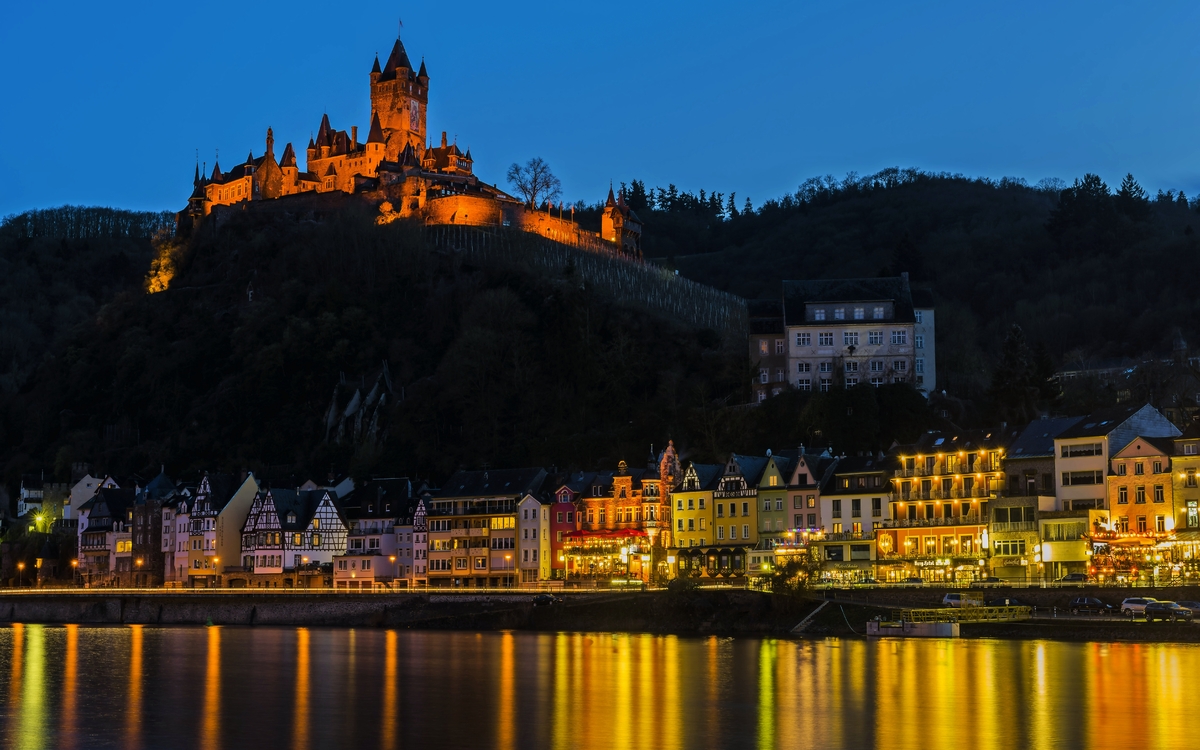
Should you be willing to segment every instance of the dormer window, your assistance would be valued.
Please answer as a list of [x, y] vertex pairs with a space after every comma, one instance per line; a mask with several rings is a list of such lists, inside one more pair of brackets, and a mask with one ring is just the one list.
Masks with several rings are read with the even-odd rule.
[[295, 524], [297, 519], [295, 513], [289, 512], [287, 515], [287, 523], [291, 524]]
[[834, 320], [845, 320], [845, 308], [835, 308], [834, 313]]
[[813, 314], [816, 321], [822, 321], [826, 320], [826, 311], [823, 309], [815, 309]]

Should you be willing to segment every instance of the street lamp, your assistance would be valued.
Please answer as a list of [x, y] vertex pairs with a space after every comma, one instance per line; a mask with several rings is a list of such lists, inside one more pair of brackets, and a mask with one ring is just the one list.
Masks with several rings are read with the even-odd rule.
[[73, 570], [73, 583], [78, 585], [78, 559], [72, 559], [71, 563]]
[[[505, 566], [509, 573], [507, 577], [511, 579], [512, 576], [511, 560], [512, 557], [510, 553], [505, 555], [506, 566]], [[511, 586], [511, 580], [508, 582]]]
[[389, 560], [393, 567], [393, 583], [397, 577], [397, 572], [395, 564], [396, 560], [396, 556], [394, 555], [389, 556]]
[[135, 560], [136, 570], [136, 576], [135, 581], [138, 587], [141, 585], [140, 573], [143, 562], [143, 558], [138, 558]]
[[19, 587], [23, 587], [23, 571], [25, 566], [24, 562], [18, 562], [19, 578]]

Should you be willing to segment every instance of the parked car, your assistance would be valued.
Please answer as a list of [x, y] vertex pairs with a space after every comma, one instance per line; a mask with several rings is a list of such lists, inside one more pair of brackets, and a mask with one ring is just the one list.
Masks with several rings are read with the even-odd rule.
[[992, 599], [987, 602], [987, 606], [994, 607], [1032, 607], [1036, 605], [1020, 600], [1014, 597], [1006, 597], [1004, 598]]
[[1175, 602], [1167, 601], [1150, 601], [1145, 605], [1143, 613], [1148, 623], [1158, 620], [1167, 620], [1174, 622], [1180, 620], [1193, 621], [1193, 615], [1191, 610], [1181, 606]]
[[942, 601], [942, 606], [947, 607], [961, 607], [982, 606], [982, 600], [978, 595], [959, 593], [946, 593]]
[[563, 602], [560, 597], [546, 593], [533, 596], [533, 604], [535, 607], [540, 606], [550, 605]]
[[1088, 579], [1087, 575], [1083, 573], [1072, 573], [1064, 576], [1056, 581], [1061, 585], [1071, 585], [1082, 586], [1087, 583]]
[[1180, 606], [1190, 610], [1194, 616], [1200, 616], [1200, 602], [1188, 600], [1189, 601], [1179, 601], [1177, 602]]
[[1121, 604], [1120, 609], [1121, 615], [1132, 618], [1144, 614], [1145, 608], [1148, 603], [1156, 601], [1154, 598], [1144, 597], [1135, 597], [1131, 598], [1126, 598]]
[[987, 577], [982, 579], [977, 580], [970, 583], [970, 588], [979, 588], [998, 587], [1004, 585], [1004, 581], [997, 577]]
[[1114, 614], [1115, 610], [1113, 606], [1093, 597], [1075, 597], [1070, 603], [1069, 608], [1072, 614], [1076, 615], [1083, 614], [1108, 615]]

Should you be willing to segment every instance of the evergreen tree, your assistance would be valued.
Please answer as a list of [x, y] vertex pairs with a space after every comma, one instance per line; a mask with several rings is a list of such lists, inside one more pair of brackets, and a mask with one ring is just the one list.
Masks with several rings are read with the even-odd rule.
[[1001, 360], [994, 373], [990, 393], [993, 409], [997, 418], [1013, 424], [1021, 424], [1032, 420], [1036, 414], [1036, 401], [1039, 391], [1035, 378], [1034, 356], [1019, 325], [1013, 324], [1010, 328], [1003, 345]]
[[640, 180], [631, 180], [630, 189], [626, 199], [627, 204], [635, 211], [644, 211], [650, 208], [647, 194], [644, 182]]
[[1120, 188], [1114, 198], [1114, 203], [1117, 210], [1135, 221], [1140, 221], [1146, 218], [1149, 212], [1149, 202], [1144, 190], [1129, 172], [1122, 181]]
[[736, 193], [731, 191], [725, 210], [727, 220], [739, 217], [740, 213], [737, 208], [736, 201]]

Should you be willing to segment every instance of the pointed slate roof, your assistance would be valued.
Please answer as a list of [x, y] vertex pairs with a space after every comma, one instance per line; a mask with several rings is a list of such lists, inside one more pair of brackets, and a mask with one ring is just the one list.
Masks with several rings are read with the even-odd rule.
[[384, 68], [381, 79], [394, 79], [396, 68], [404, 68], [411, 71], [412, 67], [401, 40], [398, 37]]
[[384, 143], [384, 138], [382, 132], [381, 125], [377, 113], [373, 112], [368, 136], [367, 143]]
[[211, 181], [216, 181], [220, 179], [222, 175], [219, 166], [219, 162], [214, 162], [214, 168], [211, 177]]
[[418, 75], [418, 78], [424, 78], [428, 79], [429, 77], [427, 73], [426, 66], [423, 58], [422, 60]]
[[378, 55], [375, 55], [374, 62], [370, 73], [380, 73], [381, 71]]
[[327, 114], [323, 114], [316, 140], [317, 145], [322, 146], [327, 146], [331, 145], [332, 128]]
[[159, 475], [148, 484], [145, 489], [145, 495], [150, 498], [159, 499], [165, 498], [176, 490], [175, 484], [165, 473], [165, 471], [161, 471]]
[[293, 147], [290, 141], [288, 142], [285, 147], [281, 157], [280, 166], [283, 167], [297, 167], [297, 162]]

